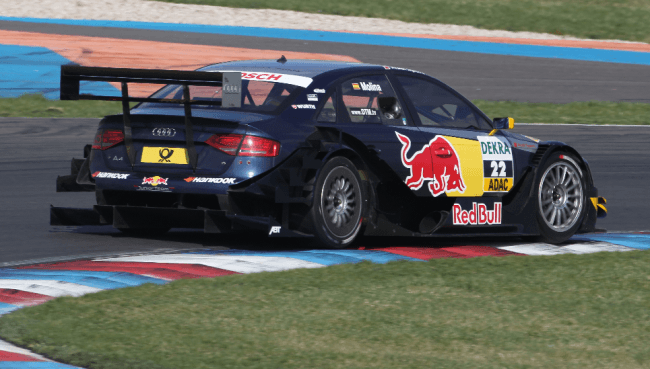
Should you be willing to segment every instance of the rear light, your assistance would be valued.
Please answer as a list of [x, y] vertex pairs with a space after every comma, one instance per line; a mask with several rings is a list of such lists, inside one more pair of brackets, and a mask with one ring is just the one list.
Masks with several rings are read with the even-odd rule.
[[280, 143], [274, 140], [255, 136], [232, 134], [223, 135], [217, 134], [210, 137], [206, 142], [209, 145], [229, 155], [249, 156], [256, 157], [276, 157], [279, 153]]
[[223, 135], [219, 135], [215, 134], [209, 138], [206, 142], [209, 145], [226, 153], [235, 156], [240, 145], [243, 135], [235, 134]]
[[276, 157], [279, 153], [280, 144], [276, 141], [264, 138], [253, 136], [245, 136], [241, 147], [239, 151], [239, 156]]
[[96, 135], [93, 143], [92, 148], [93, 149], [105, 150], [118, 144], [124, 141], [124, 135], [122, 131], [116, 130], [107, 130], [105, 131], [99, 130]]

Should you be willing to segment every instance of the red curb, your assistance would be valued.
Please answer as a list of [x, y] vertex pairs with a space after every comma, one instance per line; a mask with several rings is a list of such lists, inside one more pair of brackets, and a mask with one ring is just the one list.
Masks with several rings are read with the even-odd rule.
[[455, 247], [439, 248], [409, 247], [391, 247], [379, 249], [374, 249], [378, 251], [383, 251], [404, 256], [425, 260], [444, 258], [470, 258], [484, 256], [498, 256], [519, 255], [521, 254], [486, 246], [453, 246]]
[[[128, 68], [194, 70], [205, 65], [233, 60], [276, 59], [283, 55], [290, 59], [313, 59], [358, 62], [355, 58], [343, 55], [241, 48], [134, 40], [38, 33], [0, 30], [0, 44], [45, 47], [78, 64], [84, 66]], [[159, 89], [160, 85], [140, 84], [129, 89], [132, 96], [147, 96]], [[119, 88], [119, 83], [114, 83], [115, 88]]]
[[29, 362], [27, 361], [36, 362], [42, 362], [42, 360], [37, 359], [37, 358], [22, 354], [4, 351], [0, 351], [0, 362]]
[[202, 265], [188, 264], [178, 264], [135, 262], [113, 262], [91, 261], [73, 261], [51, 264], [43, 264], [27, 266], [18, 268], [19, 269], [37, 269], [60, 270], [79, 270], [92, 271], [125, 272], [135, 274], [148, 276], [170, 280], [209, 277], [215, 277], [236, 274], [241, 274], [236, 272], [211, 267]]
[[0, 289], [0, 302], [20, 306], [31, 306], [40, 304], [50, 300], [54, 298], [54, 297], [39, 294], [30, 292], [23, 291], [12, 289]]

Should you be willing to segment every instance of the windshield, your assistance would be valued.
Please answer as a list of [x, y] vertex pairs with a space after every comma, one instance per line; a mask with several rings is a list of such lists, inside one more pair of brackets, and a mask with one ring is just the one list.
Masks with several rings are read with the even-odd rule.
[[[290, 84], [275, 82], [251, 80], [242, 80], [242, 96], [241, 108], [222, 108], [221, 106], [207, 105], [203, 106], [199, 105], [201, 109], [232, 110], [265, 113], [272, 113], [294, 93], [303, 88]], [[207, 101], [222, 101], [222, 88], [217, 86], [190, 86], [190, 96], [192, 100]], [[151, 98], [183, 99], [183, 89], [181, 85], [168, 85], [152, 95]], [[157, 103], [143, 103], [140, 108], [176, 108], [181, 104]]]

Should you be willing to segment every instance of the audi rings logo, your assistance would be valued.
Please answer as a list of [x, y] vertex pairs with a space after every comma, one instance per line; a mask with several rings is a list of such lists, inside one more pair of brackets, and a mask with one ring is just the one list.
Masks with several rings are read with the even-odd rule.
[[151, 131], [154, 136], [165, 137], [174, 137], [176, 134], [176, 130], [172, 128], [155, 128]]

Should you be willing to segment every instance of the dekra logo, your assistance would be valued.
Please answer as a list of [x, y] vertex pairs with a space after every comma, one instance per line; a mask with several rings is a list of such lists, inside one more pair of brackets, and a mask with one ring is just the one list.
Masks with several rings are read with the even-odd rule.
[[511, 152], [508, 146], [503, 144], [500, 142], [481, 142], [482, 155], [483, 154], [487, 154], [502, 155], [511, 154]]

